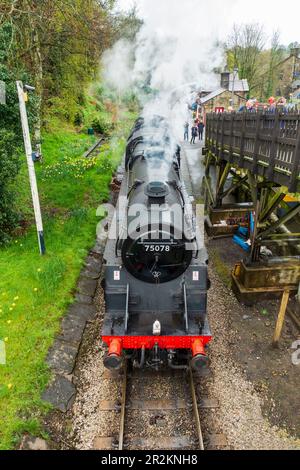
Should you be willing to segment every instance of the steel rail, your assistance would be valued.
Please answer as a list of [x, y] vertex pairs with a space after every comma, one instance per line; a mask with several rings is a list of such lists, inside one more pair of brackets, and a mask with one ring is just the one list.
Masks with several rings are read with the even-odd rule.
[[[184, 409], [188, 410], [189, 408], [185, 405], [186, 401], [182, 400], [176, 401], [174, 403], [170, 400], [151, 400], [145, 401], [133, 400], [130, 406], [131, 409], [143, 411], [158, 410], [173, 411], [175, 408], [179, 410]], [[121, 404], [118, 408], [120, 411], [120, 424], [119, 429], [118, 450], [124, 450], [125, 432], [126, 417], [128, 394], [128, 374], [127, 376], [128, 366], [127, 362], [125, 360], [122, 385]], [[198, 450], [204, 451], [204, 445], [199, 412], [199, 407], [194, 380], [192, 368], [190, 366], [189, 371], [190, 390], [192, 401], [192, 405], [198, 444]], [[182, 446], [182, 439], [174, 437], [174, 438], [167, 438], [168, 445], [173, 445], [178, 446]], [[109, 403], [105, 403], [106, 409], [111, 409], [113, 404]], [[148, 442], [146, 438], [144, 442]], [[174, 443], [170, 440], [174, 439]]]
[[97, 141], [97, 142], [84, 153], [83, 158], [87, 158], [91, 156], [93, 152], [94, 152], [101, 146], [105, 139], [102, 136], [101, 139]]
[[193, 408], [196, 427], [196, 429], [198, 437], [199, 446], [199, 450], [204, 451], [204, 446], [203, 437], [199, 412], [199, 408], [195, 386], [192, 368], [190, 365], [189, 372], [190, 380], [190, 384], [192, 399]]
[[118, 450], [123, 450], [124, 444], [125, 422], [126, 413], [127, 391], [127, 362], [125, 359], [124, 368], [124, 373], [122, 387], [121, 407], [120, 414], [121, 412], [120, 422], [119, 441], [118, 446]]

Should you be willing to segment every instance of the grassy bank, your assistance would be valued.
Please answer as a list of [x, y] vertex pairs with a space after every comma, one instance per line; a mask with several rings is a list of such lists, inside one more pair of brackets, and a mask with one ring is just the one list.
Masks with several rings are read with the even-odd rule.
[[90, 161], [80, 158], [84, 152], [96, 139], [69, 129], [57, 129], [45, 134], [43, 147], [44, 163], [36, 166], [42, 206], [47, 252], [45, 258], [39, 255], [32, 211], [29, 204], [30, 196], [26, 167], [24, 163], [18, 183], [18, 200], [22, 208], [28, 207], [26, 215], [26, 222], [10, 245], [0, 250], [0, 340], [4, 341], [6, 352], [6, 365], [0, 365], [0, 449], [8, 449], [14, 446], [23, 432], [40, 433], [39, 418], [45, 407], [40, 398], [42, 392], [49, 379], [49, 372], [45, 363], [45, 358], [56, 334], [59, 330], [59, 321], [73, 298], [72, 294], [84, 259], [96, 236], [96, 226], [99, 221], [96, 216], [96, 209], [99, 204], [107, 199], [112, 174], [123, 153], [128, 132], [134, 116], [127, 112], [116, 126], [110, 143], [103, 147], [99, 157]]

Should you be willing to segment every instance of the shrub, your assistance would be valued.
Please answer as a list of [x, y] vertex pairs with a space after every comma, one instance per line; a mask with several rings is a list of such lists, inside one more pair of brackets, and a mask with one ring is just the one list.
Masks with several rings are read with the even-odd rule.
[[92, 122], [92, 126], [93, 128], [97, 133], [105, 135], [106, 134], [111, 130], [111, 124], [104, 120], [99, 117], [97, 118], [95, 118]]
[[15, 139], [14, 134], [1, 129], [0, 132], [0, 244], [8, 242], [10, 234], [17, 225], [18, 221], [18, 217], [15, 208], [15, 201], [14, 194], [10, 187], [10, 184], [17, 175], [19, 168], [19, 156], [15, 146]]

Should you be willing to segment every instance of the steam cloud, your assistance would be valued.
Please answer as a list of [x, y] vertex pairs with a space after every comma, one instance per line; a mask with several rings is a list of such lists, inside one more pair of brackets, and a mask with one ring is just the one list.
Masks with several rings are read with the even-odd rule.
[[[134, 89], [143, 105], [145, 117], [157, 114], [167, 117], [176, 136], [181, 138], [183, 122], [188, 119], [187, 101], [193, 101], [192, 90], [211, 89], [217, 87], [216, 76], [212, 73], [214, 68], [225, 65], [222, 48], [218, 44], [219, 40], [223, 39], [223, 32], [226, 27], [226, 18], [230, 19], [230, 13], [237, 1], [212, 0], [208, 2], [204, 0], [139, 0], [139, 13], [144, 20], [144, 24], [137, 36], [135, 45], [121, 39], [114, 48], [106, 53], [103, 59], [104, 78], [110, 86], [122, 93], [130, 89]], [[147, 86], [157, 91], [155, 98], [148, 101], [143, 90]]]

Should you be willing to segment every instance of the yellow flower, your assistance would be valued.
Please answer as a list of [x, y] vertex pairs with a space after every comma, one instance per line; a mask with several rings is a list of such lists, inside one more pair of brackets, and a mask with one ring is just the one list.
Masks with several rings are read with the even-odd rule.
[[38, 292], [38, 288], [34, 288], [34, 292]]
[[17, 306], [16, 305], [14, 302], [12, 305], [13, 308]]
[[20, 300], [19, 299], [19, 297], [17, 295], [14, 299], [14, 301]]
[[7, 336], [5, 339], [4, 337], [4, 341], [7, 343], [9, 339]]
[[11, 320], [8, 320], [7, 323], [8, 324], [10, 325], [12, 322]]
[[9, 390], [12, 389], [13, 385], [12, 384], [8, 384], [7, 386]]

